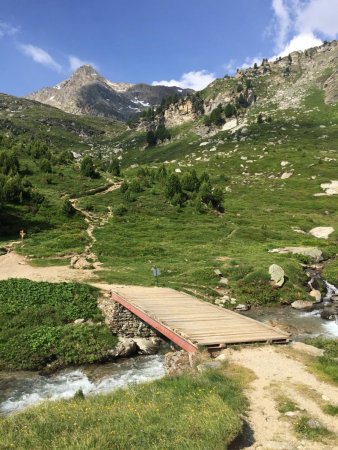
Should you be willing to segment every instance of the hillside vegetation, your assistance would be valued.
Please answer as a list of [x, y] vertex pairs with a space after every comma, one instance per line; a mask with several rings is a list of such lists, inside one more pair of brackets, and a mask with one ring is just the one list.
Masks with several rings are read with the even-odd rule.
[[[304, 287], [305, 277], [301, 264], [310, 260], [302, 255], [269, 253], [271, 249], [296, 246], [318, 247], [328, 260], [324, 273], [330, 282], [336, 282], [338, 221], [335, 195], [326, 195], [321, 185], [337, 180], [337, 164], [338, 106], [328, 94], [333, 88], [329, 82], [337, 56], [336, 42], [301, 54], [295, 54], [274, 64], [263, 61], [262, 66], [238, 73], [236, 78], [218, 79], [199, 94], [198, 115], [192, 120], [182, 119], [183, 115], [190, 117], [189, 109], [182, 112], [182, 100], [165, 101], [159, 113], [166, 125], [176, 117], [178, 123], [170, 128], [170, 140], [165, 139], [154, 146], [147, 146], [147, 130], [140, 125], [127, 129], [126, 125], [104, 119], [73, 116], [37, 103], [3, 96], [2, 116], [6, 117], [7, 129], [12, 141], [6, 144], [18, 157], [21, 174], [44, 199], [38, 206], [27, 201], [3, 209], [2, 227], [7, 224], [8, 237], [16, 237], [20, 228], [27, 228], [28, 234], [21, 252], [36, 258], [39, 264], [49, 263], [67, 264], [71, 256], [82, 251], [88, 243], [83, 215], [67, 210], [67, 198], [80, 196], [79, 206], [90, 213], [98, 225], [94, 229], [95, 242], [93, 249], [106, 269], [97, 274], [108, 282], [139, 284], [153, 284], [150, 268], [155, 264], [160, 267], [162, 284], [196, 293], [210, 300], [225, 293], [241, 302], [255, 304], [286, 303], [307, 297]], [[110, 170], [112, 160], [118, 157], [125, 181], [120, 189], [93, 197], [87, 196], [88, 190], [112, 182], [116, 172]], [[81, 170], [81, 159], [61, 160], [60, 150], [91, 156], [95, 175], [86, 176]], [[279, 291], [270, 287], [268, 269], [272, 263], [282, 265], [287, 278], [284, 285]], [[47, 143], [52, 169], [45, 174], [44, 157], [36, 158], [30, 150], [30, 141]], [[309, 234], [310, 229], [322, 226], [333, 227], [335, 231], [326, 239], [319, 239]], [[216, 268], [228, 279], [228, 286], [217, 289], [220, 279], [213, 273]], [[219, 112], [208, 122], [217, 107]], [[112, 217], [107, 217], [107, 211], [113, 211]], [[187, 105], [194, 102], [189, 96]], [[151, 120], [159, 120], [154, 113]]]
[[[34, 370], [47, 368], [53, 370], [67, 366], [105, 361], [109, 356], [108, 351], [115, 347], [117, 340], [103, 323], [103, 318], [96, 305], [97, 291], [90, 286], [71, 283], [39, 283], [26, 280], [12, 279], [7, 281], [0, 281], [0, 370]], [[72, 322], [80, 318], [87, 322], [77, 325]]]

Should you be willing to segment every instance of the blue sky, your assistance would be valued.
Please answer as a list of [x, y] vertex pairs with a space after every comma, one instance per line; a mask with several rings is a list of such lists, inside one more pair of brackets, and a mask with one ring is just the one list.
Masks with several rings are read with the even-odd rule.
[[113, 81], [159, 83], [200, 89], [217, 77], [233, 72], [237, 68], [268, 58], [320, 44], [322, 39], [335, 39], [338, 34], [338, 0], [171, 0], [166, 2], [159, 0], [0, 0], [0, 91], [16, 95], [23, 95], [46, 86], [54, 85], [67, 77], [82, 63], [91, 63], [107, 78]]

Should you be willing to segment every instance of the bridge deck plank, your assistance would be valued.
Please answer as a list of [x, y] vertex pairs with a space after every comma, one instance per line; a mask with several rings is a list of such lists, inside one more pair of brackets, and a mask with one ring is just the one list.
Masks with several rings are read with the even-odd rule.
[[289, 338], [288, 334], [277, 329], [240, 314], [200, 300], [188, 294], [179, 292], [168, 288], [152, 288], [122, 286], [113, 290], [112, 298], [125, 306], [148, 323], [155, 322], [159, 324], [159, 329], [168, 330], [167, 336], [173, 333], [194, 346], [201, 345], [216, 345], [267, 341], [286, 342]]

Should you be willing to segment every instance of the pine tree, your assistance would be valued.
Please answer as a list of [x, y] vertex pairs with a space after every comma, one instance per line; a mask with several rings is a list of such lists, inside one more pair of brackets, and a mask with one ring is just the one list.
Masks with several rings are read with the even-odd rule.
[[179, 178], [176, 174], [171, 174], [168, 178], [165, 185], [165, 194], [167, 198], [172, 199], [175, 195], [176, 194], [181, 194], [182, 192], [182, 187]]
[[151, 130], [147, 132], [146, 137], [146, 141], [148, 145], [148, 147], [151, 147], [156, 146], [157, 142], [157, 140], [155, 134], [152, 130]]
[[82, 174], [83, 175], [87, 177], [94, 178], [98, 175], [97, 174], [95, 170], [93, 161], [91, 157], [89, 156], [85, 156], [82, 161], [80, 169]]

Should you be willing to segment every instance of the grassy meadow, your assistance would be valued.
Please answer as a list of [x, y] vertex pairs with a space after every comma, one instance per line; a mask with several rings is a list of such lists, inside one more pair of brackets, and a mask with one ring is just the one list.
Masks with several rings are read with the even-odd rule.
[[[117, 340], [103, 323], [103, 318], [96, 305], [97, 293], [96, 289], [87, 285], [72, 283], [60, 283], [34, 282], [22, 279], [11, 279], [0, 283], [0, 370], [41, 370], [47, 367], [57, 369], [67, 366], [105, 361], [108, 357], [108, 351], [116, 345]], [[79, 325], [74, 324], [73, 321], [80, 318], [93, 321]]]
[[54, 402], [45, 402], [38, 406], [7, 418], [0, 418], [0, 449], [59, 449], [131, 449], [201, 449], [220, 450], [228, 447], [242, 429], [241, 417], [247, 407], [247, 403], [242, 393], [241, 385], [238, 379], [228, 376], [224, 370], [205, 372], [194, 376], [188, 375], [162, 379], [148, 384], [131, 386], [126, 390], [119, 390], [107, 395], [99, 395], [84, 398], [76, 395], [74, 399]]

